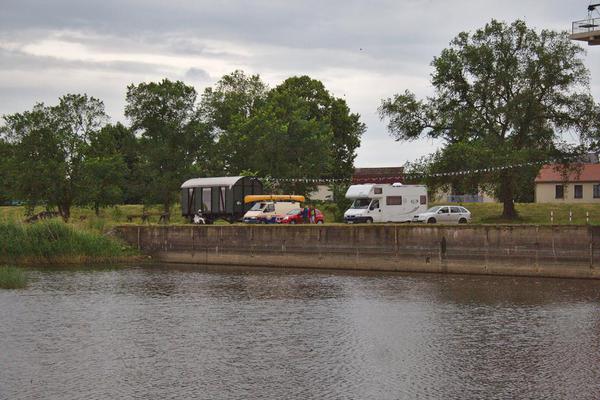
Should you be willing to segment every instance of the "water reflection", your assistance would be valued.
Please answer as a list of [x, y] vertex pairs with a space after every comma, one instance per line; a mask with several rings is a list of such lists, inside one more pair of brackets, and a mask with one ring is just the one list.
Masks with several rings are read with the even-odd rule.
[[24, 291], [0, 291], [0, 398], [207, 398], [390, 398], [597, 398], [600, 386], [600, 281], [402, 274], [380, 274], [190, 266], [157, 266], [90, 270], [46, 269], [34, 270], [32, 286]]

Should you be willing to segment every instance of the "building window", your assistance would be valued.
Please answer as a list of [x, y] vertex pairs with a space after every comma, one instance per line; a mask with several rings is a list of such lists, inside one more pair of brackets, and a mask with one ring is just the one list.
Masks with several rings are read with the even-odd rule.
[[386, 205], [390, 206], [391, 205], [402, 205], [402, 196], [387, 196], [386, 199]]
[[376, 188], [378, 187], [374, 188], [374, 194], [382, 194], [382, 188]]
[[574, 185], [574, 198], [577, 199], [582, 199], [583, 197], [583, 186], [581, 185]]
[[562, 185], [556, 185], [555, 188], [555, 198], [558, 199], [563, 199], [564, 197], [564, 186]]
[[593, 198], [600, 198], [600, 184], [596, 184], [594, 185], [593, 186]]

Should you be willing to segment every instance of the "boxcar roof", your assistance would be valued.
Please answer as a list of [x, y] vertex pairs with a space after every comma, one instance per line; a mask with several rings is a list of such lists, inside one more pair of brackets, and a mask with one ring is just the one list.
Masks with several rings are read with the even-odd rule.
[[244, 178], [243, 176], [237, 176], [233, 177], [219, 177], [197, 178], [191, 179], [184, 182], [181, 186], [182, 189], [186, 188], [203, 187], [219, 187], [223, 186], [230, 187], [236, 184], [240, 180]]

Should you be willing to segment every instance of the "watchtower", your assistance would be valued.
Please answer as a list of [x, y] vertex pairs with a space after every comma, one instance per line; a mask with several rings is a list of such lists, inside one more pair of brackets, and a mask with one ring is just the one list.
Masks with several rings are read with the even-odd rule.
[[[600, 12], [598, 11], [600, 7], [600, 3], [597, 3], [588, 5], [588, 18], [583, 20], [572, 22], [572, 32], [569, 38], [573, 40], [586, 41], [590, 46], [595, 45], [600, 45]], [[599, 15], [594, 18], [594, 10]]]

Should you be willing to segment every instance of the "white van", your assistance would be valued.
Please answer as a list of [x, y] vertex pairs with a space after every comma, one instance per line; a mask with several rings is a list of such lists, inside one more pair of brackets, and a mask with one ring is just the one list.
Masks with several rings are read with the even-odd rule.
[[244, 215], [242, 219], [243, 223], [266, 223], [275, 222], [274, 219], [278, 216], [282, 216], [286, 214], [291, 210], [301, 208], [300, 203], [304, 201], [304, 196], [284, 195], [247, 195], [244, 200], [246, 204], [252, 202], [255, 204]]
[[427, 187], [424, 185], [404, 185], [396, 183], [394, 184], [368, 184], [354, 185], [350, 186], [346, 194], [346, 198], [353, 200], [352, 206], [344, 213], [344, 219], [346, 223], [400, 222], [407, 222], [411, 221], [415, 215], [425, 212], [427, 209]]

